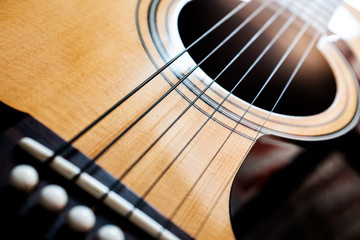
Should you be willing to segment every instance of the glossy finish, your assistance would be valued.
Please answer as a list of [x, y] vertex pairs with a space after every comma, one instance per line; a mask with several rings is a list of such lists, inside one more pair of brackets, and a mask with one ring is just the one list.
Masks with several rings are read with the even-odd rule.
[[[1, 100], [12, 107], [29, 113], [64, 139], [68, 140], [95, 119], [118, 100], [133, 89], [156, 70], [154, 63], [161, 66], [164, 62], [155, 45], [148, 27], [150, 1], [107, 0], [103, 1], [35, 1], [3, 1], [0, 22], [0, 62]], [[236, 126], [236, 119], [217, 112], [213, 116], [213, 120], [207, 121], [209, 115], [214, 111], [214, 107], [201, 100], [188, 110], [165, 135], [161, 135], [197, 96], [181, 83], [177, 92], [172, 92], [130, 130], [117, 143], [98, 159], [97, 163], [142, 197], [152, 206], [193, 237], [201, 239], [233, 239], [229, 213], [229, 203], [231, 183], [247, 152], [258, 137], [265, 133], [272, 132], [281, 135], [306, 138], [338, 136], [344, 128], [352, 126], [357, 109], [358, 96], [353, 74], [341, 55], [328, 40], [320, 46], [334, 72], [338, 86], [338, 97], [330, 109], [314, 117], [298, 118], [274, 115], [265, 124], [263, 133], [256, 132], [263, 123], [268, 113], [255, 107], [244, 123]], [[73, 144], [90, 158], [96, 155], [170, 88], [169, 82], [175, 83], [179, 79], [169, 68], [158, 76], [93, 129]], [[180, 1], [165, 1], [160, 2], [156, 14], [160, 37], [164, 37], [164, 42], [169, 44], [166, 26], [169, 8], [183, 5]], [[152, 147], [153, 143], [161, 136], [160, 140]], [[231, 104], [225, 104], [231, 110]], [[235, 127], [236, 133], [230, 130]], [[241, 116], [242, 111], [236, 113]]]

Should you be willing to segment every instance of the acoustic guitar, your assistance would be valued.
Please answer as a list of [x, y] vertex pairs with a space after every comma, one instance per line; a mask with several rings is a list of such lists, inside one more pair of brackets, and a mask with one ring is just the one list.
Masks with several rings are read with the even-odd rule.
[[[254, 0], [250, 1], [154, 0], [56, 1], [2, 1], [0, 11], [0, 54], [1, 138], [1, 178], [0, 185], [1, 197], [2, 227], [9, 239], [35, 238], [40, 239], [208, 239], [234, 239], [246, 224], [237, 224], [236, 219], [240, 216], [230, 211], [230, 195], [238, 185], [233, 183], [243, 161], [264, 142], [283, 139], [303, 144], [319, 142], [328, 147], [336, 147], [333, 143], [354, 131], [359, 119], [360, 39], [359, 7], [356, 1], [324, 0]], [[61, 189], [52, 195], [43, 197], [46, 187], [56, 184]], [[78, 205], [84, 206], [80, 213], [75, 211]], [[23, 166], [23, 172], [14, 167]]]

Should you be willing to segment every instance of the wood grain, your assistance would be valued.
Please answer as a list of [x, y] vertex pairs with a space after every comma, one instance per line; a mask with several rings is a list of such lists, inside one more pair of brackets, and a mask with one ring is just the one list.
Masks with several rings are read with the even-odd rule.
[[[156, 70], [140, 42], [136, 25], [136, 1], [114, 0], [97, 1], [93, 0], [59, 1], [34, 0], [17, 2], [7, 0], [0, 2], [0, 58], [1, 100], [12, 107], [30, 114], [63, 138], [68, 140], [134, 88]], [[149, 203], [191, 235], [200, 239], [233, 239], [228, 206], [232, 179], [255, 139], [260, 136], [256, 131], [243, 125], [238, 125], [237, 130], [246, 134], [249, 138], [236, 134], [211, 119], [187, 147], [188, 142], [207, 119], [206, 115], [193, 106], [184, 115], [124, 178], [124, 183], [140, 195], [145, 194], [150, 186], [154, 188], [145, 198]], [[339, 87], [338, 100], [329, 110], [316, 116], [304, 118], [296, 118], [274, 114], [264, 127], [272, 130], [295, 135], [311, 136], [331, 133], [342, 129], [352, 118], [357, 105], [357, 94], [353, 79], [336, 51], [330, 45], [324, 45], [324, 52], [335, 73]], [[151, 145], [188, 105], [188, 101], [174, 91], [158, 105], [106, 153], [98, 161], [99, 165], [116, 177], [120, 177]], [[94, 157], [108, 143], [128, 126], [171, 87], [164, 77], [173, 83], [179, 80], [172, 71], [166, 70], [163, 76], [158, 76], [77, 142], [75, 146], [90, 157]], [[142, 0], [139, 9], [139, 27], [152, 57], [160, 65], [164, 62], [152, 41], [147, 25], [148, 0]], [[247, 119], [258, 124], [262, 124], [267, 112], [255, 108], [251, 111], [259, 116], [248, 114]], [[159, 26], [164, 28], [165, 20], [162, 10], [166, 9], [171, 1], [162, 1], [159, 10]], [[235, 127], [235, 121], [217, 113], [216, 117], [231, 127]], [[182, 84], [179, 88], [191, 101], [196, 96]], [[197, 104], [210, 115], [214, 109], [200, 100]]]

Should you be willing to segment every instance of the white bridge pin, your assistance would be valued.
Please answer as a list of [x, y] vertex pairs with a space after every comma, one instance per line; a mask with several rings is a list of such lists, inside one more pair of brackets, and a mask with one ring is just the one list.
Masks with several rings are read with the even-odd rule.
[[75, 207], [74, 207], [68, 212], [67, 217], [67, 222], [70, 228], [78, 232], [82, 232], [84, 233], [89, 231], [94, 227], [96, 220], [95, 215], [91, 209], [85, 206], [80, 205]]
[[118, 227], [114, 225], [109, 225], [106, 225], [100, 228], [97, 234], [97, 240], [124, 240], [125, 238], [125, 236], [122, 230]]
[[39, 203], [46, 209], [50, 211], [59, 211], [63, 209], [66, 205], [68, 201], [68, 196], [66, 192], [61, 186], [55, 185], [48, 185], [43, 188], [40, 193], [39, 198]]
[[10, 185], [17, 189], [21, 191], [28, 192], [29, 192], [38, 184], [39, 180], [38, 172], [37, 172], [35, 168], [29, 165], [22, 164], [15, 167], [12, 170], [9, 177], [9, 181]]

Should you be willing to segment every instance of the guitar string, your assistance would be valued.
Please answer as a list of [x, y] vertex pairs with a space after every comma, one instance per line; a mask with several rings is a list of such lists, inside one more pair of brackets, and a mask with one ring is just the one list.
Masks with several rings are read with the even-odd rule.
[[[67, 142], [66, 146], [60, 148], [56, 151], [54, 155], [58, 155], [59, 153], [63, 151], [87, 132], [119, 106], [139, 90], [168, 67], [174, 62], [182, 55], [189, 50], [189, 49], [200, 41], [216, 28], [219, 26], [214, 26], [200, 37], [194, 42], [164, 65], [143, 82], [108, 110], [74, 137], [69, 141]], [[280, 99], [279, 98], [275, 105], [265, 121], [262, 126], [261, 129], [263, 128], [271, 113], [275, 108]], [[175, 87], [171, 89], [171, 91], [175, 89], [182, 81], [180, 81], [188, 77], [192, 72], [190, 74], [179, 81]], [[209, 85], [202, 91], [201, 95], [208, 89], [215, 80], [213, 80], [210, 85]], [[194, 103], [200, 96], [198, 96], [188, 107], [187, 109], [193, 105]], [[285, 92], [287, 88], [283, 91], [280, 97], [281, 98], [284, 92]], [[96, 161], [97, 157], [92, 160]], [[287, 87], [290, 84], [288, 81]], [[226, 69], [221, 72], [222, 74]], [[227, 19], [223, 21], [224, 23]], [[159, 100], [155, 103], [157, 104]], [[138, 122], [136, 120], [135, 124]], [[259, 130], [258, 134], [261, 132]], [[164, 98], [168, 95], [165, 95]], [[243, 6], [245, 5], [243, 2]], [[146, 114], [148, 111], [144, 113]], [[218, 23], [220, 26], [219, 22]]]
[[[313, 14], [321, 15], [322, 16], [326, 19], [327, 19], [332, 16], [332, 11], [330, 9], [331, 7], [327, 5], [322, 4], [322, 2], [315, 1], [309, 0], [308, 2], [309, 10], [315, 10], [315, 13], [311, 11], [312, 14], [309, 15], [313, 17], [315, 16]], [[319, 8], [321, 7], [327, 9], [327, 10], [320, 11], [316, 11], [318, 7]], [[319, 20], [323, 18], [319, 16]]]
[[[207, 89], [207, 88], [203, 91], [204, 93]], [[225, 71], [226, 69], [221, 72], [221, 73]], [[107, 196], [105, 195], [102, 199]], [[94, 158], [95, 160], [97, 159], [95, 158]], [[198, 98], [195, 100], [196, 101]], [[231, 62], [233, 62], [232, 60]], [[210, 87], [209, 85], [208, 87]], [[191, 104], [190, 106], [192, 106]], [[111, 187], [110, 189], [112, 189]], [[216, 80], [216, 79], [215, 78], [215, 80]], [[117, 141], [117, 140], [116, 139], [116, 141]]]
[[133, 165], [128, 168], [119, 179], [119, 180], [123, 179], [128, 172], [133, 168], [135, 164], [139, 162], [143, 157], [161, 138], [179, 119], [180, 117], [184, 115], [189, 108], [194, 105], [197, 100], [205, 93], [207, 89], [209, 89], [214, 82], [230, 67], [234, 61], [240, 57], [245, 50], [247, 50], [250, 45], [268, 28], [284, 10], [286, 6], [279, 8], [277, 12], [270, 18], [269, 18], [259, 31], [256, 33], [254, 35], [249, 42], [246, 43], [246, 44], [235, 56], [222, 70], [207, 86], [191, 103], [178, 117], [178, 118], [174, 120], [170, 126], [159, 136], [143, 154], [135, 161]]
[[[188, 106], [167, 128], [136, 160], [110, 187], [110, 191], [117, 188], [122, 180], [141, 160], [155, 145], [159, 141], [175, 124], [195, 103], [211, 86], [218, 79], [248, 48], [251, 44], [257, 40], [260, 35], [276, 20], [285, 9], [285, 6], [278, 9], [278, 10], [274, 15], [269, 18], [263, 26], [252, 38], [231, 60], [221, 71], [207, 86]], [[143, 200], [152, 188], [156, 184], [156, 180], [147, 190], [142, 196]], [[134, 204], [135, 208], [141, 203], [139, 202]], [[276, 40], [275, 38], [272, 40], [273, 44]], [[284, 26], [281, 31], [285, 31]], [[177, 159], [173, 159], [172, 163], [176, 160]], [[232, 94], [230, 92], [228, 95]]]
[[[296, 75], [305, 60], [318, 39], [322, 32], [318, 32], [313, 38], [311, 42], [305, 51], [304, 55], [302, 57], [298, 63], [296, 67], [279, 96], [276, 102], [267, 116], [260, 128], [257, 132], [257, 134], [255, 138], [257, 138], [268, 120], [283, 96]], [[233, 173], [231, 178], [225, 183], [225, 187], [220, 191], [217, 197], [214, 202], [210, 208], [211, 209], [205, 217], [200, 225], [200, 226], [194, 234], [195, 238], [198, 236], [205, 225], [207, 221], [210, 217], [221, 197], [224, 193], [226, 189], [227, 186], [231, 183], [232, 179], [236, 176], [237, 172], [241, 165], [244, 159], [248, 154], [253, 145], [254, 145], [256, 141], [256, 139], [248, 149], [242, 160]], [[230, 134], [234, 133], [232, 131]], [[228, 139], [227, 137], [226, 142]]]
[[[187, 109], [190, 108], [197, 99], [208, 89], [217, 78], [217, 76], [206, 89], [202, 92], [200, 96], [197, 97]], [[288, 85], [289, 85], [291, 81], [289, 81], [279, 98], [276, 103], [271, 112], [273, 111], [283, 94], [286, 90]], [[271, 113], [270, 112], [267, 118], [261, 128], [262, 129], [265, 124], [265, 123], [268, 119], [269, 118]], [[262, 91], [264, 87], [265, 87], [267, 83], [265, 83], [265, 85], [260, 91], [256, 97], [255, 99], [257, 98]], [[233, 131], [232, 131], [229, 136], [225, 141], [224, 144], [230, 136]], [[220, 73], [220, 74], [226, 70], [227, 68]], [[219, 152], [222, 147], [217, 151]], [[246, 111], [244, 115], [248, 112]], [[261, 130], [257, 133], [259, 134]], [[232, 60], [230, 64], [233, 62]], [[311, 49], [310, 47], [309, 51]], [[306, 58], [305, 56], [304, 60]], [[294, 76], [296, 75], [294, 74], [293, 74]], [[253, 103], [255, 101], [254, 99]], [[251, 106], [253, 104], [252, 102]], [[243, 115], [242, 119], [244, 117]], [[173, 125], [172, 123], [171, 127]], [[236, 128], [235, 126], [234, 130]]]
[[[91, 124], [82, 131], [71, 140], [67, 144], [70, 145], [87, 132], [94, 126], [109, 114], [121, 104], [129, 98], [139, 90], [146, 84], [149, 82], [166, 68], [170, 65], [184, 53], [188, 50], [189, 50], [192, 45], [190, 45], [190, 46], [176, 56], [157, 71], [151, 76], [147, 79], [130, 93], [127, 95], [97, 119]], [[203, 38], [201, 37], [198, 40], [193, 43], [194, 45]], [[206, 37], [206, 34], [205, 34], [201, 36]], [[175, 88], [180, 84], [179, 82], [179, 84], [175, 86]], [[61, 153], [61, 148], [60, 151]]]
[[[303, 0], [299, 3], [298, 1], [294, 0], [279, 0], [275, 1], [279, 4], [283, 1], [285, 1], [281, 4], [293, 4], [295, 8], [301, 6], [299, 7], [301, 8], [296, 10], [302, 12], [309, 8], [314, 11], [307, 13], [306, 17], [315, 18], [316, 22], [314, 24], [324, 25], [328, 25], [327, 24], [334, 12], [338, 6], [338, 5], [332, 9], [331, 7], [325, 4], [323, 4], [324, 2], [315, 1], [311, 0]], [[322, 19], [319, 18], [318, 14], [322, 15], [326, 19], [320, 18]], [[224, 96], [217, 92], [214, 93], [218, 95], [218, 96], [222, 97]], [[327, 10], [322, 8], [326, 6]], [[236, 132], [240, 135], [242, 133]], [[341, 0], [335, 0], [338, 1], [343, 1]], [[228, 101], [231, 102], [231, 100]], [[233, 101], [232, 104], [234, 104]]]
[[[287, 22], [279, 32], [272, 40], [271, 44], [268, 45], [268, 48], [263, 51], [262, 56], [263, 56], [272, 45], [272, 44], [276, 42], [278, 37], [280, 37], [283, 32], [287, 29], [291, 22], [295, 20], [296, 16], [295, 13]], [[163, 171], [159, 178], [153, 183], [152, 184], [142, 196], [142, 199], [146, 199], [145, 198], [150, 192], [156, 184], [160, 178], [164, 175], [167, 170]], [[135, 209], [137, 208], [143, 203], [141, 199], [135, 203], [133, 208]], [[120, 185], [120, 182], [121, 178], [116, 181], [115, 184], [110, 187], [110, 189], [116, 188], [119, 183]], [[172, 162], [173, 163], [175, 162], [178, 157], [181, 153], [181, 151], [175, 158]], [[168, 227], [166, 225], [170, 223], [168, 220], [166, 224], [165, 222], [164, 228]], [[166, 168], [166, 169], [170, 169], [171, 164]], [[199, 133], [200, 132], [202, 128], [200, 128], [197, 133]], [[212, 115], [207, 119], [210, 120], [212, 116]], [[128, 218], [131, 214], [131, 213], [127, 216]], [[230, 95], [232, 91], [231, 91], [228, 96], [230, 96]], [[277, 17], [277, 14], [273, 16]], [[217, 110], [217, 108], [214, 112], [214, 114]], [[203, 125], [203, 127], [206, 123], [206, 121]], [[183, 151], [186, 147], [186, 145], [183, 149]], [[237, 85], [241, 82], [240, 80]], [[260, 33], [263, 31], [259, 31]], [[257, 59], [259, 60], [261, 57]], [[223, 102], [226, 100], [225, 98]], [[197, 135], [196, 133], [194, 137]], [[221, 102], [220, 107], [222, 104]], [[189, 144], [191, 141], [190, 139]], [[239, 51], [242, 52], [242, 51], [243, 50]]]
[[[173, 160], [170, 164], [160, 175], [154, 183], [150, 187], [142, 196], [143, 200], [155, 186], [162, 176], [164, 176], [166, 172], [176, 160], [185, 149], [188, 145], [196, 136], [222, 105], [236, 88], [248, 74], [277, 40], [280, 36], [296, 18], [296, 14], [293, 14], [287, 21], [280, 31], [274, 36], [272, 40], [259, 56], [256, 60], [252, 65], [228, 94], [210, 116], [207, 120], [195, 134], [180, 152]], [[277, 71], [280, 66], [285, 60], [292, 50], [309, 27], [309, 22], [303, 26], [303, 27], [280, 61], [266, 82], [258, 93], [254, 100], [237, 123], [237, 125], [233, 128], [232, 132], [234, 132], [237, 126], [243, 118], [260, 94], [270, 80]], [[201, 174], [199, 178], [203, 175]], [[197, 184], [195, 183], [193, 187]], [[192, 190], [190, 189], [188, 193]]]
[[[171, 65], [177, 60], [185, 53], [191, 49], [196, 45], [202, 40], [224, 23], [241, 10], [247, 5], [247, 2], [241, 2], [232, 10], [221, 19], [214, 25], [194, 41], [187, 47], [166, 63], [141, 83], [129, 93], [122, 98], [116, 103], [78, 133], [68, 141], [64, 145], [59, 147], [54, 153], [53, 157], [51, 157], [45, 162], [50, 163], [55, 156], [60, 154], [70, 147], [71, 145], [86, 133], [90, 131], [90, 130], [127, 100], [151, 81]], [[140, 4], [141, 0], [139, 0], [138, 5]]]
[[[302, 7], [306, 7], [306, 9], [303, 8], [303, 12], [304, 11], [309, 8], [316, 11], [309, 15], [314, 18], [318, 18], [318, 20], [320, 20], [318, 16], [317, 16], [318, 14], [322, 15], [326, 17], [330, 17], [333, 13], [333, 8], [332, 10], [331, 4], [324, 4], [324, 2], [323, 1], [305, 0], [307, 1], [306, 3], [307, 5]], [[303, 1], [299, 3], [295, 0], [295, 4], [300, 4], [304, 5], [305, 1]], [[330, 15], [325, 15], [327, 13]], [[321, 9], [321, 10], [318, 9], [322, 8]], [[326, 0], [328, 1], [330, 0]]]
[[267, 1], [262, 4], [245, 20], [237, 27], [204, 58], [197, 64], [175, 84], [164, 94], [154, 103], [118, 135], [100, 151], [97, 155], [93, 157], [89, 163], [84, 166], [81, 170], [71, 181], [75, 181], [80, 176], [84, 169], [88, 169], [91, 166], [106, 152], [122, 137], [131, 129], [142, 119], [153, 109], [164, 99], [175, 89], [186, 79], [198, 68], [211, 56], [218, 50], [236, 34], [269, 5], [271, 1]]
[[[309, 0], [307, 6], [305, 6], [301, 7], [304, 14], [312, 18], [314, 18], [314, 14], [316, 14], [316, 16], [319, 23], [320, 21], [320, 25], [325, 24], [328, 22], [332, 14], [333, 14], [331, 10], [327, 11], [325, 10], [321, 11], [317, 10], [321, 7], [325, 7], [322, 4], [317, 1], [313, 1]], [[328, 9], [332, 8], [330, 6], [326, 6], [327, 10]], [[296, 3], [296, 5], [300, 5], [300, 3]]]
[[[257, 64], [262, 58], [270, 49], [279, 38], [288, 28], [294, 21], [296, 17], [297, 16], [293, 15], [287, 21], [280, 31], [276, 34], [272, 40], [255, 61], [237, 83], [231, 90], [225, 98], [221, 102], [216, 110], [217, 111], [219, 107], [221, 107], [231, 94], [245, 78]], [[204, 170], [199, 176], [195, 182], [190, 189], [189, 189], [180, 202], [181, 203], [185, 201], [197, 184], [206, 171], [209, 167], [212, 162], [212, 160], [207, 164], [207, 165]], [[174, 211], [170, 216], [168, 221], [167, 224], [170, 224], [170, 219], [173, 219], [177, 211]], [[232, 129], [232, 133], [233, 133], [240, 122], [244, 117], [243, 115], [239, 121], [238, 120], [236, 126]], [[217, 151], [212, 159], [213, 160], [220, 151], [225, 142], [220, 146], [220, 147], [218, 151]], [[179, 209], [181, 205], [179, 205], [174, 209]], [[168, 227], [169, 226], [165, 225], [164, 228]], [[229, 136], [225, 139], [227, 139], [231, 136]], [[253, 141], [255, 140], [253, 139], [249, 139]], [[157, 179], [158, 182], [161, 179]], [[152, 186], [153, 189], [156, 186]]]
[[[237, 123], [235, 127], [232, 130], [211, 160], [207, 165], [204, 170], [197, 179], [197, 180], [187, 192], [184, 196], [180, 202], [180, 204], [176, 207], [174, 212], [173, 213], [168, 219], [164, 226], [164, 228], [165, 228], [169, 227], [167, 226], [174, 217], [190, 194], [210, 166], [213, 161], [219, 153], [232, 134], [235, 130], [238, 125], [245, 116], [249, 109], [254, 103], [260, 93], [258, 93], [254, 100], [250, 105], [248, 109]], [[271, 112], [273, 112], [276, 106], [282, 97], [288, 87], [292, 81], [298, 71], [307, 57], [310, 51], [313, 47], [315, 43], [315, 42], [318, 38], [318, 35], [315, 35], [312, 41], [303, 55], [289, 79], [282, 92], [280, 95], [271, 111], [265, 120], [265, 121], [255, 137], [256, 140], [265, 124], [268, 119], [269, 119]], [[309, 27], [309, 23], [307, 21], [307, 25], [306, 23], [303, 28], [304, 32], [303, 33], [299, 33], [300, 35], [304, 34], [306, 29]], [[208, 217], [207, 218], [206, 216], [204, 221], [206, 221]], [[219, 194], [220, 197], [223, 194]], [[278, 71], [276, 70], [276, 68], [274, 72]], [[265, 87], [264, 85], [262, 89]], [[251, 148], [250, 146], [249, 151]], [[236, 169], [235, 174], [237, 171]], [[259, 91], [262, 92], [262, 90]], [[197, 234], [194, 235], [197, 236]], [[265, 85], [267, 84], [266, 82]], [[246, 153], [245, 156], [247, 155]], [[210, 212], [209, 215], [211, 214]]]
[[[293, 80], [302, 65], [309, 54], [311, 50], [314, 46], [319, 37], [323, 32], [319, 30], [314, 36], [312, 40], [302, 56], [289, 79], [283, 89], [275, 103], [262, 124], [255, 137], [256, 140], [273, 112], [280, 101]], [[194, 233], [195, 238], [199, 235], [202, 229], [211, 215], [216, 206], [227, 187], [235, 176], [243, 161], [240, 161], [240, 163], [233, 173], [231, 178], [229, 178], [229, 180], [225, 185], [225, 186], [219, 194], [217, 198], [214, 202], [211, 208], [211, 210], [203, 220], [195, 234]], [[228, 140], [230, 136], [234, 131], [236, 128], [235, 126], [231, 132], [213, 158], [214, 159]], [[244, 158], [248, 155], [248, 153], [252, 147], [253, 143], [254, 145], [256, 141], [255, 139], [252, 144], [248, 149], [246, 155], [245, 153]], [[183, 201], [183, 203], [186, 198], [186, 196]], [[175, 215], [174, 213], [173, 218]]]
[[[214, 80], [213, 80], [211, 84], [201, 93], [203, 93], [207, 90], [216, 79]], [[96, 157], [92, 160], [96, 161], [97, 158]], [[186, 109], [190, 108], [190, 106], [192, 106], [194, 102], [193, 103]], [[200, 96], [199, 95], [195, 101], [199, 98], [202, 94]], [[226, 70], [226, 69], [221, 72], [221, 73]], [[136, 120], [135, 125], [137, 122]], [[189, 76], [191, 74], [190, 72]], [[231, 63], [233, 62], [232, 60]], [[116, 141], [118, 140], [117, 138]], [[146, 112], [145, 113], [146, 115]]]
[[[263, 128], [283, 96], [296, 75], [302, 65], [308, 56], [311, 50], [314, 46], [322, 32], [323, 31], [318, 31], [314, 36], [298, 63], [293, 72], [279, 96], [277, 100], [258, 131], [252, 144], [253, 145], [258, 137]], [[213, 161], [219, 153], [230, 137], [235, 130], [240, 121], [245, 117], [246, 112], [240, 120], [232, 130], [228, 136], [220, 147], [196, 182], [183, 198], [179, 205], [171, 216], [168, 220], [167, 223], [174, 218], [176, 214], [180, 209], [183, 204], [190, 194], [195, 187], [197, 183], [210, 166]], [[240, 161], [239, 166], [235, 170], [231, 177], [222, 190], [218, 195], [218, 196], [211, 208], [211, 210], [203, 220], [198, 229], [194, 234], [195, 238], [199, 235], [216, 206], [227, 187], [235, 176], [243, 161]], [[244, 156], [244, 159], [252, 147], [251, 145]], [[310, 25], [309, 22], [305, 21], [307, 26], [308, 27]], [[255, 102], [255, 98], [253, 102], [250, 106]]]
[[[197, 96], [197, 97], [188, 107], [177, 119], [178, 119], [194, 104], [196, 100], [198, 100], [201, 96], [216, 80], [219, 76], [219, 74], [201, 93], [201, 94]], [[109, 114], [122, 103], [122, 102], [119, 104], [117, 104], [112, 108], [108, 111], [107, 112], [105, 116], [105, 114], [100, 118], [97, 120], [96, 120], [94, 125], [101, 121], [101, 118], [102, 119]], [[90, 125], [89, 127], [83, 131], [73, 139], [72, 143], [74, 142], [81, 136], [91, 128], [94, 127]], [[168, 66], [164, 65], [165, 67], [160, 71], [159, 72], [160, 68], [156, 74], [155, 72], [156, 75], [163, 71], [166, 68], [172, 63], [174, 62], [170, 62], [170, 64], [168, 64]], [[270, 112], [267, 118], [261, 128], [262, 129], [266, 122], [270, 116], [271, 113]], [[271, 112], [273, 111], [280, 99], [279, 98], [276, 103]], [[283, 91], [280, 97], [281, 98], [283, 94], [286, 90], [288, 88], [286, 87]], [[182, 52], [180, 56], [180, 54], [175, 57], [176, 58], [174, 61], [183, 54]], [[227, 67], [222, 71], [221, 70], [220, 76], [227, 68]], [[137, 89], [134, 93], [146, 84], [145, 82], [139, 89]], [[100, 156], [98, 156], [94, 158], [93, 161], [97, 161], [95, 160]], [[231, 63], [236, 60], [234, 58], [230, 63], [231, 66]], [[177, 121], [176, 119], [175, 121], [170, 127]], [[135, 121], [134, 125], [138, 122], [138, 121]], [[144, 116], [148, 113], [146, 112], [145, 112]], [[166, 133], [169, 128], [164, 132]], [[219, 152], [222, 147], [217, 151]], [[288, 81], [287, 87], [289, 84], [290, 84]], [[180, 83], [179, 84], [174, 87], [176, 88]], [[125, 174], [121, 177], [123, 177], [127, 174]], [[155, 104], [156, 107], [157, 103], [157, 101]], [[226, 142], [228, 138], [227, 138], [224, 143]], [[183, 82], [181, 80], [178, 82]], [[230, 136], [233, 131], [232, 131], [229, 136]], [[152, 78], [151, 79], [147, 81], [149, 82]], [[157, 140], [154, 144], [158, 141], [159, 140]], [[192, 73], [191, 71], [189, 75]], [[118, 139], [115, 140], [115, 141], [116, 142]], [[169, 90], [172, 91], [173, 89]], [[176, 213], [175, 211], [174, 216]], [[205, 61], [207, 59], [206, 57]], [[188, 76], [184, 77], [187, 78], [187, 77]], [[260, 94], [259, 92], [258, 96]], [[130, 97], [129, 95], [128, 99]], [[150, 108], [149, 112], [151, 110]], [[259, 134], [261, 130], [258, 133]], [[124, 135], [126, 133], [125, 131]], [[120, 135], [119, 139], [121, 137]], [[206, 170], [208, 168], [207, 166]], [[200, 178], [202, 176], [201, 174]], [[195, 183], [194, 187], [196, 185]], [[166, 94], [165, 97], [167, 96]], [[125, 101], [127, 98], [124, 100]], [[246, 113], [245, 111], [245, 113], [244, 116]], [[145, 153], [146, 154], [147, 150]]]
[[[182, 199], [171, 216], [170, 215], [169, 220], [172, 220], [173, 218], [176, 214], [195, 187], [207, 170], [210, 166], [211, 164], [232, 134], [235, 130], [238, 125], [240, 124], [242, 119], [244, 119], [245, 115], [249, 110], [250, 108], [254, 103], [257, 98], [258, 98], [259, 94], [257, 94], [253, 101], [249, 106], [245, 112], [237, 122], [235, 126], [232, 130], [231, 132], [224, 141], [223, 143], [209, 162], [192, 186], [187, 192]], [[309, 26], [307, 22], [301, 29], [293, 41], [291, 45], [284, 54], [282, 58], [268, 78], [266, 82], [261, 89], [265, 89], [264, 88], [282, 63], [283, 63], [285, 59], [293, 49], [303, 35], [305, 33]], [[199, 132], [199, 130], [192, 138], [190, 141], [192, 141]], [[255, 63], [247, 73], [248, 73], [252, 70], [251, 69], [257, 64]], [[210, 119], [209, 117], [205, 123], [206, 124]], [[181, 150], [183, 151], [185, 147], [189, 146], [188, 145], [188, 144]], [[221, 103], [225, 102], [226, 98]], [[252, 140], [253, 142], [256, 140]], [[180, 155], [179, 153], [177, 157]], [[261, 92], [262, 90], [258, 91]], [[215, 110], [214, 113], [216, 112]]]
[[[305, 18], [316, 18], [317, 22], [313, 23], [314, 28], [315, 27], [319, 27], [317, 26], [320, 25], [320, 29], [323, 24], [327, 24], [333, 14], [335, 10], [335, 7], [331, 7], [330, 5], [325, 4], [324, 5], [322, 1], [304, 0], [299, 2], [297, 1], [292, 1], [292, 2], [295, 6], [296, 10], [306, 15], [302, 17]], [[288, 2], [285, 0], [279, 0], [279, 2]]]

